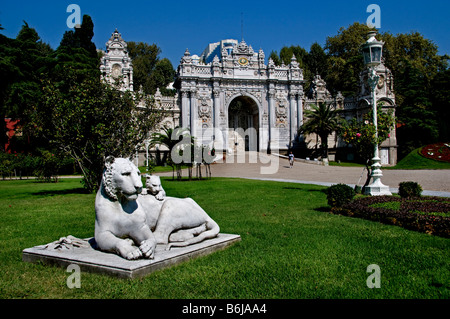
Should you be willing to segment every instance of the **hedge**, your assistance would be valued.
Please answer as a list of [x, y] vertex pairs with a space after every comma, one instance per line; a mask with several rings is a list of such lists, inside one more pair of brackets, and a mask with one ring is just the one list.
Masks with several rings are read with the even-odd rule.
[[[394, 196], [372, 196], [368, 197], [361, 197], [341, 207], [331, 207], [331, 213], [347, 216], [362, 218], [387, 224], [395, 225], [407, 229], [443, 237], [450, 238], [450, 199], [437, 197], [423, 197], [420, 199], [411, 199], [401, 198]], [[400, 204], [397, 210], [391, 202], [399, 202]]]

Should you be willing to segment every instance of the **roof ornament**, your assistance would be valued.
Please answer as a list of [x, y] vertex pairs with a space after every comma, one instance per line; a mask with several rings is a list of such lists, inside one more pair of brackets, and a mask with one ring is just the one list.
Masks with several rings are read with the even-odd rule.
[[184, 54], [184, 55], [181, 60], [181, 63], [184, 64], [192, 63], [192, 58], [188, 49], [189, 48], [187, 48]]

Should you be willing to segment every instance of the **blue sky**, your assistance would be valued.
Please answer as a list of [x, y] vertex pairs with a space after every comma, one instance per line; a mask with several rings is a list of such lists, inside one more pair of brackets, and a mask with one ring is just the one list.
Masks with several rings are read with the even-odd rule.
[[440, 54], [450, 54], [450, 42], [448, 34], [450, 27], [450, 0], [390, 0], [334, 0], [310, 1], [297, 0], [273, 1], [234, 0], [186, 1], [127, 1], [121, 0], [99, 1], [90, 0], [28, 1], [16, 1], [6, 0], [0, 6], [0, 23], [5, 29], [0, 32], [9, 37], [16, 37], [24, 21], [36, 29], [42, 39], [54, 48], [58, 46], [64, 32], [69, 29], [65, 23], [70, 14], [66, 12], [68, 4], [79, 4], [82, 14], [90, 14], [94, 23], [94, 42], [98, 48], [104, 49], [106, 42], [116, 27], [126, 41], [139, 41], [157, 44], [162, 50], [161, 58], [168, 57], [176, 68], [187, 47], [192, 54], [200, 54], [208, 43], [230, 38], [241, 39], [241, 14], [243, 18], [243, 35], [246, 42], [256, 50], [263, 49], [267, 57], [273, 49], [278, 51], [285, 45], [300, 45], [308, 50], [312, 43], [317, 42], [323, 46], [327, 37], [336, 35], [340, 27], [347, 27], [354, 22], [365, 23], [370, 13], [366, 12], [367, 5], [374, 3], [381, 7], [381, 32], [389, 31], [394, 34], [418, 31], [438, 45]]

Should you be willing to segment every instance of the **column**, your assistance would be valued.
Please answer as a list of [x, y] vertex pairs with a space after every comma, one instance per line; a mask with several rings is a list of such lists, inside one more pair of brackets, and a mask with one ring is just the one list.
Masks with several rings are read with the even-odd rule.
[[197, 95], [196, 90], [191, 90], [190, 99], [190, 132], [191, 136], [197, 136], [197, 130], [196, 132], [197, 126], [197, 115], [198, 111], [197, 106]]
[[290, 143], [292, 143], [295, 138], [296, 134], [296, 123], [297, 125], [296, 116], [296, 94], [295, 92], [291, 92], [289, 93], [290, 111], [290, 119], [289, 123], [290, 127]]
[[270, 151], [274, 142], [272, 139], [273, 137], [273, 133], [272, 131], [275, 126], [275, 116], [274, 101], [275, 91], [271, 88], [268, 93], [269, 102], [268, 107], [268, 115], [269, 119], [268, 121], [269, 127], [268, 126], [269, 147], [269, 151]]
[[303, 103], [302, 94], [299, 93], [297, 96], [297, 127], [300, 128], [303, 124]]
[[213, 111], [213, 121], [214, 129], [219, 129], [220, 125], [220, 92], [218, 89], [214, 89], [213, 92], [213, 104], [214, 102]]
[[[299, 129], [303, 124], [303, 93], [301, 90], [297, 96], [297, 129]], [[298, 137], [298, 141], [300, 142], [304, 141], [304, 138], [302, 134], [301, 133]]]
[[220, 125], [220, 93], [219, 89], [213, 89], [213, 130], [214, 137], [213, 137], [216, 150], [222, 149], [226, 149], [226, 144], [224, 141], [224, 137], [221, 130]]
[[188, 90], [182, 90], [181, 92], [182, 96], [181, 105], [181, 124], [180, 122], [181, 127], [186, 128], [190, 126], [188, 114], [190, 107], [190, 103], [189, 94], [190, 94]]

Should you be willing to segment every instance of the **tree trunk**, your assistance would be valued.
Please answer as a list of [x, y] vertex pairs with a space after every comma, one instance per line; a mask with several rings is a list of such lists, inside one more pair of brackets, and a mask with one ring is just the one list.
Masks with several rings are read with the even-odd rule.
[[176, 166], [177, 174], [177, 180], [181, 180], [181, 165], [177, 164]]
[[362, 192], [364, 195], [365, 191], [365, 188], [370, 184], [371, 178], [371, 166], [368, 164], [371, 162], [367, 162], [365, 166], [366, 166], [367, 174], [366, 180], [362, 188]]
[[210, 180], [211, 178], [211, 171], [210, 164], [205, 164], [205, 169], [207, 178], [209, 177]]
[[321, 136], [320, 137], [321, 141], [322, 155], [322, 159], [326, 158], [327, 160], [328, 156], [328, 142], [327, 144], [328, 135], [323, 135]]

